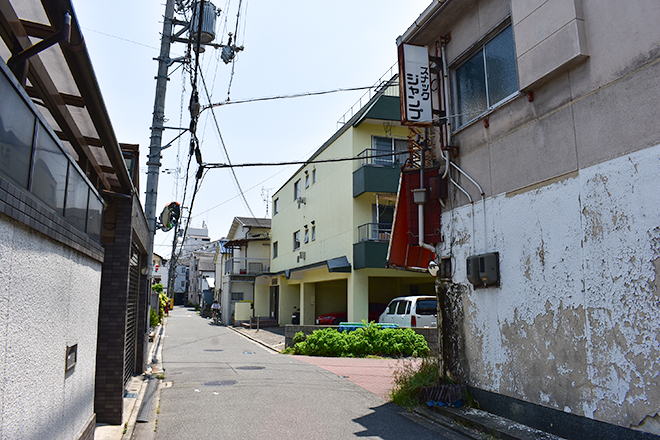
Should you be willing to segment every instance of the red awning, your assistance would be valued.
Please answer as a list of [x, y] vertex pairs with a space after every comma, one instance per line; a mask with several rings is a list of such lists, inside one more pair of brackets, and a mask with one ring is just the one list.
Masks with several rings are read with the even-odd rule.
[[[435, 258], [434, 253], [418, 245], [418, 209], [413, 200], [411, 191], [420, 187], [419, 170], [403, 171], [400, 180], [391, 237], [388, 251], [387, 264], [390, 267], [418, 270], [426, 270], [428, 263]], [[440, 219], [441, 215], [441, 206], [437, 197], [430, 196], [424, 207], [424, 242], [432, 245], [441, 241]], [[440, 182], [437, 168], [431, 170], [425, 170], [425, 187], [429, 189]], [[436, 195], [436, 190], [430, 192]]]

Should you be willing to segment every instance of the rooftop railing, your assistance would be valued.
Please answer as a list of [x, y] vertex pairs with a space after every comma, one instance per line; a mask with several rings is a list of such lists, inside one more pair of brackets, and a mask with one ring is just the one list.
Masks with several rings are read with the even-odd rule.
[[397, 82], [389, 83], [391, 79], [398, 75], [398, 61], [384, 74], [379, 78], [377, 82], [364, 93], [358, 100], [337, 122], [337, 130], [345, 124], [365, 105], [377, 94], [382, 92], [385, 96], [399, 96], [398, 84]]

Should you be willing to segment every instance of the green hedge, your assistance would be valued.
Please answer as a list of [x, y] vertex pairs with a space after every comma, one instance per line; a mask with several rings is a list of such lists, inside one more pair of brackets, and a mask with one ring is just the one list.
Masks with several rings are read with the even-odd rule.
[[424, 337], [416, 333], [412, 328], [396, 328], [380, 329], [374, 322], [350, 332], [340, 332], [333, 328], [329, 328], [315, 331], [310, 335], [306, 337], [303, 332], [298, 332], [294, 338], [293, 354], [316, 356], [340, 357], [391, 356], [423, 356], [428, 354], [430, 350]]

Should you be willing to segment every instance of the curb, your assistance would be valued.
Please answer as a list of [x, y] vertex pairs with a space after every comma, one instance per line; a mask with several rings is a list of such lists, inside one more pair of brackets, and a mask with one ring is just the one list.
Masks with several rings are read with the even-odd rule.
[[157, 368], [158, 364], [162, 366], [162, 360], [156, 356], [162, 352], [162, 339], [164, 335], [167, 318], [165, 316], [156, 333], [156, 337], [150, 347], [148, 355], [149, 366], [147, 367], [147, 371], [140, 376], [136, 376], [131, 380], [142, 380], [139, 392], [127, 421], [126, 432], [121, 436], [121, 440], [132, 440], [139, 413], [143, 403], [148, 384], [151, 378], [155, 378], [155, 374], [159, 374], [165, 371], [161, 368]]
[[476, 438], [484, 438], [480, 436], [485, 434], [497, 439], [508, 440], [559, 440], [563, 438], [527, 426], [493, 414], [475, 408], [425, 407], [419, 406], [413, 411], [421, 416], [466, 435]]
[[235, 328], [230, 326], [225, 326], [230, 329], [236, 333], [252, 341], [257, 343], [270, 350], [276, 354], [280, 354], [280, 351], [258, 339], [251, 336], [240, 331]]

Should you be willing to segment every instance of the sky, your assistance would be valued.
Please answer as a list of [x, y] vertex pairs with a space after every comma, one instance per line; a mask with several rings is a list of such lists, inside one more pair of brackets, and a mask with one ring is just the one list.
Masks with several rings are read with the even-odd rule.
[[[229, 32], [234, 33], [238, 24], [238, 45], [245, 46], [232, 64], [225, 64], [220, 58], [220, 51], [209, 47], [200, 58], [201, 71], [214, 103], [331, 90], [372, 86], [396, 63], [396, 38], [408, 29], [429, 4], [431, 0], [336, 0], [332, 2], [309, 0], [217, 0], [213, 3], [222, 11], [216, 22], [216, 43], [226, 44]], [[140, 197], [143, 204], [146, 187], [146, 157], [149, 149], [157, 67], [165, 2], [124, 0], [108, 2], [97, 0], [72, 0], [118, 142], [140, 145]], [[197, 124], [203, 161], [207, 163], [228, 163], [222, 140], [232, 164], [305, 160], [338, 130], [337, 122], [363, 95], [363, 90], [313, 96], [226, 105], [203, 111]], [[234, 168], [238, 184], [229, 169], [211, 169], [206, 174], [194, 202], [190, 222], [191, 227], [207, 226], [212, 241], [227, 236], [234, 217], [271, 217], [271, 196], [289, 179], [299, 165], [271, 167]], [[190, 137], [185, 134], [162, 153], [162, 164], [158, 188], [157, 214], [169, 202], [176, 201], [189, 208], [196, 167], [194, 158], [189, 173], [187, 192], [185, 182]], [[188, 107], [192, 87], [190, 75], [178, 62], [169, 69], [165, 114], [167, 127], [188, 127], [190, 122]], [[165, 257], [170, 255], [173, 232], [157, 231], [153, 251]], [[184, 55], [186, 46], [176, 42], [172, 46], [171, 59]], [[169, 128], [163, 135], [163, 146], [174, 139], [179, 132]], [[209, 104], [200, 82], [202, 105]]]

